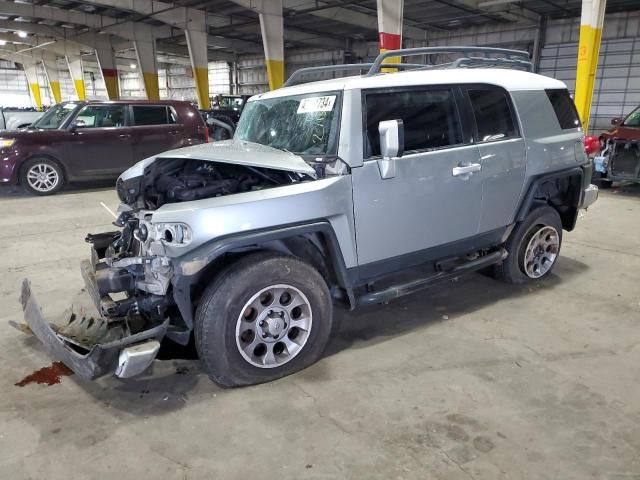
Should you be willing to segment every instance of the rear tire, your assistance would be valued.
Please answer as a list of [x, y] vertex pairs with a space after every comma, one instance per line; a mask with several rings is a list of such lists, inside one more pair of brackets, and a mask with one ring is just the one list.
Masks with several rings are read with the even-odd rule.
[[524, 220], [516, 225], [505, 246], [509, 255], [503, 262], [494, 267], [494, 275], [497, 279], [514, 284], [521, 284], [541, 279], [549, 275], [556, 263], [560, 250], [562, 239], [562, 223], [558, 212], [550, 206], [542, 206], [531, 211]]
[[247, 255], [227, 268], [207, 287], [197, 308], [194, 329], [197, 351], [211, 380], [223, 387], [232, 387], [257, 384], [281, 378], [308, 367], [320, 358], [329, 340], [333, 322], [332, 301], [326, 282], [316, 269], [297, 258], [268, 252], [262, 252]]
[[64, 183], [64, 175], [61, 167], [54, 161], [47, 158], [33, 158], [26, 161], [21, 170], [20, 178], [20, 182], [24, 189], [29, 193], [42, 196], [51, 195], [59, 191], [62, 187]]

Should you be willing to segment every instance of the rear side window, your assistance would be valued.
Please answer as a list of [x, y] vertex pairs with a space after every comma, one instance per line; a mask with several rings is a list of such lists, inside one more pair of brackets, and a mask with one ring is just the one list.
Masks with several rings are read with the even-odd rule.
[[172, 124], [176, 123], [174, 114], [168, 106], [146, 106], [133, 105], [133, 122], [135, 126], [148, 125], [155, 125]]
[[366, 124], [365, 155], [368, 157], [380, 155], [378, 124], [382, 121], [388, 120], [403, 119], [404, 125], [405, 153], [418, 150], [443, 148], [462, 143], [462, 135], [453, 93], [450, 89], [439, 89], [437, 90], [413, 90], [366, 94]]
[[561, 129], [572, 129], [579, 128], [581, 125], [575, 105], [569, 94], [568, 90], [564, 89], [549, 89], [545, 91], [550, 101], [560, 125]]
[[501, 140], [517, 136], [518, 134], [506, 92], [496, 89], [470, 89], [468, 92], [476, 122], [479, 142], [485, 142]]

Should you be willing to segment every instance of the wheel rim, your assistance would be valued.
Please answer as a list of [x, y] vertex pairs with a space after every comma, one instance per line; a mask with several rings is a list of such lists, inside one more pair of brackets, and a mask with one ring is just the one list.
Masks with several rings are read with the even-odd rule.
[[312, 311], [308, 298], [298, 289], [290, 285], [278, 284], [263, 288], [253, 296], [243, 307], [237, 320], [236, 329], [236, 344], [241, 355], [249, 363], [260, 368], [272, 368], [281, 366], [289, 362], [301, 352], [306, 344], [310, 334], [312, 325]]
[[27, 172], [27, 181], [30, 187], [39, 192], [48, 192], [56, 188], [59, 182], [59, 174], [51, 165], [44, 163], [39, 163], [32, 166]]
[[532, 278], [539, 278], [546, 274], [552, 267], [555, 262], [559, 252], [560, 240], [558, 232], [556, 229], [550, 226], [544, 226], [534, 233], [527, 245], [523, 260], [523, 269], [526, 275]]

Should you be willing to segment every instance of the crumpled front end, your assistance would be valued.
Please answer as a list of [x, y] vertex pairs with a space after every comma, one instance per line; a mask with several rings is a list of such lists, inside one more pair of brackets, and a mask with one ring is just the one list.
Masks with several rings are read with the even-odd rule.
[[25, 320], [33, 332], [45, 346], [51, 356], [61, 361], [83, 378], [93, 379], [112, 372], [123, 379], [143, 372], [154, 360], [160, 348], [160, 343], [169, 327], [173, 302], [168, 293], [171, 269], [168, 259], [149, 255], [142, 242], [134, 237], [134, 233], [139, 231], [140, 222], [132, 212], [120, 216], [123, 226], [121, 231], [92, 235], [88, 235], [86, 239], [91, 245], [91, 259], [81, 261], [81, 273], [85, 284], [84, 295], [75, 300], [72, 309], [67, 312], [61, 321], [50, 323], [45, 319], [28, 280], [23, 281], [21, 299]]
[[160, 342], [164, 336], [168, 327], [168, 320], [156, 325], [149, 325], [148, 328], [134, 329], [127, 322], [101, 316], [89, 303], [89, 284], [85, 289], [85, 301], [74, 303], [74, 309], [66, 312], [61, 321], [50, 323], [45, 317], [27, 279], [22, 283], [21, 300], [25, 320], [33, 333], [42, 343], [50, 356], [62, 362], [74, 371], [80, 377], [90, 380], [113, 373], [122, 378], [132, 377], [146, 370], [156, 357], [160, 347]]

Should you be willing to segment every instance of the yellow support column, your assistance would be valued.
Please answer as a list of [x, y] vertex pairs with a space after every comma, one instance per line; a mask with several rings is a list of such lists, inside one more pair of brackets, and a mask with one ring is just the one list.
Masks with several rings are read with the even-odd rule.
[[259, 17], [265, 55], [265, 61], [269, 86], [271, 90], [279, 88], [283, 85], [285, 79], [284, 50], [284, 32], [282, 10], [282, 0], [271, 0], [263, 3], [263, 10], [259, 13]]
[[23, 64], [23, 67], [32, 96], [34, 102], [37, 109], [40, 110], [42, 109], [42, 100], [39, 82], [38, 80], [37, 69], [35, 62], [34, 64]]
[[[195, 83], [199, 107], [202, 109], [211, 109], [209, 97], [208, 57], [207, 39], [208, 35], [206, 30], [186, 30], [185, 35], [187, 42]], [[204, 15], [203, 17], [203, 28], [204, 26]]]
[[602, 31], [606, 4], [606, 0], [583, 0], [577, 63], [577, 72], [575, 94], [575, 103], [583, 125], [584, 131], [588, 133], [589, 119], [600, 49]]
[[43, 64], [45, 72], [52, 95], [55, 103], [60, 103], [62, 100], [57, 63], [56, 57], [54, 56], [51, 57], [43, 56]]
[[[403, 10], [404, 0], [377, 0], [377, 12], [379, 36], [379, 51], [382, 53], [389, 50], [396, 50], [401, 48], [402, 42]], [[389, 57], [383, 63], [401, 63], [401, 57]], [[383, 72], [392, 72], [398, 70], [393, 68], [382, 69]]]
[[74, 83], [74, 87], [79, 100], [86, 100], [86, 92], [84, 82], [84, 75], [82, 59], [78, 51], [78, 54], [66, 55], [66, 58], [70, 74], [72, 78]]
[[138, 40], [134, 41], [134, 46], [146, 94], [148, 100], [160, 100], [159, 90], [158, 69], [155, 39], [148, 40], [150, 41]]
[[109, 100], [119, 100], [119, 89], [118, 72], [113, 51], [110, 42], [95, 49], [96, 56], [101, 72]]

